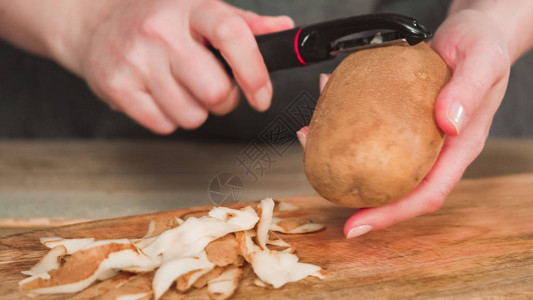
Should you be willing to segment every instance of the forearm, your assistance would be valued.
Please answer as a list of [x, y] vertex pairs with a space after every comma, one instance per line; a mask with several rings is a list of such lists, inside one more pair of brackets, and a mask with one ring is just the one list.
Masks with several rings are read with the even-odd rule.
[[74, 56], [84, 47], [82, 37], [87, 34], [90, 29], [91, 19], [96, 14], [101, 13], [103, 5], [107, 5], [114, 1], [108, 0], [99, 1], [81, 0], [1, 0], [0, 5], [0, 38], [5, 40], [25, 50], [57, 61], [72, 71], [78, 72]]
[[511, 61], [514, 62], [523, 54], [533, 47], [533, 1], [529, 0], [517, 0], [513, 1], [503, 0], [454, 0], [451, 5], [449, 11], [449, 15], [461, 10], [468, 9], [477, 10], [486, 14], [494, 20], [499, 26], [504, 34]]

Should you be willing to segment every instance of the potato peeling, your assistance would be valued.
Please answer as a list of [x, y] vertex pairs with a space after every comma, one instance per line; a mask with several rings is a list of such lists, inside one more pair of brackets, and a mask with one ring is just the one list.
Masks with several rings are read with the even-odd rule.
[[[176, 288], [178, 291], [183, 293], [190, 289], [192, 285], [199, 281], [200, 278], [209, 273], [213, 271], [213, 268], [206, 268], [204, 269], [198, 269], [190, 271], [187, 273], [180, 276], [176, 281]], [[204, 286], [207, 282], [207, 280], [206, 279]]]
[[287, 283], [300, 280], [308, 276], [313, 276], [321, 278], [321, 274], [318, 272], [322, 269], [318, 266], [310, 264], [298, 262], [298, 257], [294, 254], [276, 251], [274, 250], [264, 250], [251, 253], [249, 261], [258, 277], [263, 281], [271, 285], [275, 288], [281, 287]]
[[57, 237], [53, 237], [51, 238], [41, 238], [40, 240], [43, 245], [49, 248], [53, 248], [60, 245], [65, 247], [67, 252], [66, 254], [71, 254], [77, 251], [94, 242], [94, 238], [74, 239], [65, 239]]
[[64, 293], [68, 293], [77, 292], [84, 289], [89, 286], [97, 280], [102, 280], [110, 278], [116, 274], [115, 270], [119, 270], [127, 268], [137, 268], [145, 270], [154, 269], [159, 265], [158, 258], [151, 258], [145, 255], [128, 240], [111, 240], [97, 241], [73, 253], [70, 259], [56, 269], [34, 275], [19, 282], [20, 287], [24, 290], [39, 294]]
[[28, 271], [22, 271], [22, 274], [26, 275], [33, 276], [40, 274], [45, 273], [52, 270], [60, 268], [61, 257], [67, 254], [67, 249], [63, 245], [59, 245], [54, 247], [44, 256], [43, 256], [41, 260]]
[[81, 292], [73, 297], [78, 299], [159, 299], [168, 292], [185, 296], [193, 289], [204, 289], [212, 300], [227, 299], [233, 296], [242, 279], [255, 273], [257, 285], [278, 289], [287, 283], [304, 279], [309, 276], [323, 278], [325, 273], [319, 266], [300, 262], [294, 253], [295, 248], [275, 234], [272, 230], [288, 234], [313, 232], [322, 229], [325, 225], [299, 220], [286, 220], [273, 217], [274, 211], [285, 211], [290, 205], [280, 208], [282, 203], [267, 197], [255, 207], [249, 206], [239, 209], [216, 207], [204, 215], [190, 216], [184, 220], [177, 217], [153, 220], [148, 225], [146, 233], [141, 239], [96, 240], [92, 238], [66, 239], [58, 237], [40, 238], [41, 243], [50, 249], [34, 267], [21, 273], [31, 276], [19, 282], [19, 287], [30, 295]]
[[146, 274], [142, 275], [136, 276], [127, 281], [105, 294], [105, 296], [99, 296], [98, 299], [101, 300], [108, 300], [121, 299], [125, 300], [130, 299], [153, 299], [153, 293], [152, 289], [151, 282], [153, 278], [152, 274]]
[[261, 216], [259, 221], [256, 226], [257, 240], [262, 249], [267, 249], [266, 245], [268, 241], [268, 235], [270, 224], [272, 223], [273, 213], [274, 208], [275, 204], [271, 198], [267, 198], [259, 203], [258, 207], [261, 212]]
[[299, 234], [310, 233], [322, 230], [325, 226], [324, 224], [314, 223], [310, 220], [306, 219], [282, 219], [274, 218], [271, 225], [269, 229], [272, 231], [278, 232], [286, 234]]
[[[126, 284], [131, 280], [140, 276], [130, 273], [121, 273], [116, 276], [104, 281], [99, 282], [82, 291], [74, 296], [69, 298], [69, 300], [83, 300], [109, 298], [113, 296], [115, 290], [117, 290], [122, 286]], [[151, 291], [151, 283], [149, 287]]]
[[239, 245], [234, 234], [228, 234], [216, 240], [215, 240], [208, 244], [205, 250], [207, 255], [208, 260], [217, 266], [227, 266], [237, 261], [240, 254], [239, 249]]
[[162, 296], [179, 277], [193, 270], [210, 270], [215, 266], [210, 262], [208, 261], [204, 254], [197, 257], [178, 258], [164, 263], [156, 272], [153, 281], [153, 289], [155, 294], [155, 298], [158, 299]]
[[297, 210], [299, 208], [295, 205], [287, 202], [285, 202], [274, 200], [275, 204], [274, 212], [288, 212]]
[[234, 293], [238, 286], [239, 280], [243, 271], [242, 269], [234, 266], [228, 268], [219, 276], [213, 279], [208, 281], [208, 291], [210, 298], [216, 300], [227, 299], [231, 297]]

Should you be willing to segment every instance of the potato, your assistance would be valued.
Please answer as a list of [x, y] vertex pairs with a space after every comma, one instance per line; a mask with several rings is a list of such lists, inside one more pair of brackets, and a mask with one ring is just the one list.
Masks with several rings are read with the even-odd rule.
[[338, 205], [352, 207], [373, 207], [395, 202], [410, 193], [421, 181], [433, 165], [443, 145], [444, 134], [438, 127], [435, 117], [435, 99], [450, 77], [450, 72], [444, 61], [425, 42], [414, 46], [392, 46], [365, 50], [351, 54], [336, 68], [322, 92], [310, 124], [304, 156], [305, 173], [310, 183], [319, 195]]

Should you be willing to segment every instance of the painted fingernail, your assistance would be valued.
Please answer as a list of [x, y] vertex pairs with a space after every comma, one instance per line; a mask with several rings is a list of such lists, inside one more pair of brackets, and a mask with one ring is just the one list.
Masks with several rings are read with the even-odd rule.
[[329, 78], [329, 76], [323, 73], [321, 73], [319, 78], [319, 82], [320, 92], [322, 91], [326, 84]]
[[462, 129], [463, 126], [465, 121], [465, 114], [464, 107], [458, 102], [453, 102], [450, 107], [448, 113], [448, 119], [454, 126], [456, 130], [457, 134], [459, 134]]
[[349, 239], [357, 237], [363, 235], [372, 230], [372, 227], [369, 225], [360, 225], [362, 226], [355, 227], [351, 229], [350, 230], [346, 236], [347, 239]]
[[255, 93], [257, 94], [254, 95], [255, 99], [257, 108], [260, 111], [265, 111], [269, 108], [270, 104], [271, 96], [271, 90], [270, 84], [265, 86]]
[[305, 148], [306, 140], [306, 134], [301, 131], [298, 131], [297, 134], [298, 139], [301, 145]]

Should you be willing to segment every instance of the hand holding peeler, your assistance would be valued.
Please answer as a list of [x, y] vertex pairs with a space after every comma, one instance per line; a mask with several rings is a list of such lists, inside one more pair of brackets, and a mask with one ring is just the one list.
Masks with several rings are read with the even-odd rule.
[[[256, 40], [260, 51], [269, 72], [297, 67], [305, 66], [331, 59], [338, 55], [371, 48], [395, 45], [415, 45], [431, 37], [432, 33], [428, 30], [416, 19], [398, 14], [371, 14], [357, 16], [325, 22], [274, 33], [256, 36]], [[231, 74], [231, 69], [218, 50], [210, 47], [215, 56], [222, 62], [226, 70]]]

